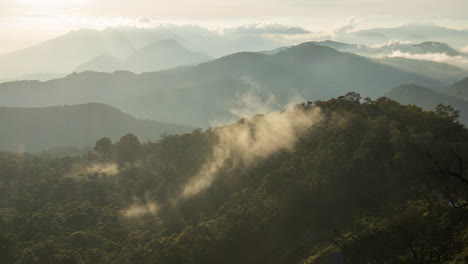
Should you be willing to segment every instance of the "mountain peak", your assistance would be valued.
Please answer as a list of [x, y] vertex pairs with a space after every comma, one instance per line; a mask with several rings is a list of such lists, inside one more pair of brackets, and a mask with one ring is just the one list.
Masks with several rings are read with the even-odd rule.
[[460, 55], [460, 53], [449, 45], [445, 43], [441, 42], [429, 41], [425, 42], [421, 42], [423, 43], [413, 45], [414, 47], [418, 47], [429, 52], [434, 53], [446, 53], [447, 55], [454, 56]]
[[150, 49], [182, 49], [187, 50], [187, 49], [174, 39], [163, 39], [165, 40], [161, 40], [148, 45], [141, 50]]

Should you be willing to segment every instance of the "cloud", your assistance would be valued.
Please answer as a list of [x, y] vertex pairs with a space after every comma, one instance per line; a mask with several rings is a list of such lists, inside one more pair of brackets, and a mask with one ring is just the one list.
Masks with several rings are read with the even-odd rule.
[[146, 199], [142, 202], [136, 199], [132, 205], [125, 209], [120, 211], [121, 215], [126, 218], [136, 218], [141, 217], [147, 215], [156, 215], [159, 210], [160, 207], [156, 202], [149, 200]]
[[162, 25], [162, 24], [152, 20], [151, 18], [147, 17], [132, 18], [116, 17], [108, 18], [110, 17], [101, 17], [91, 18], [78, 16], [68, 15], [59, 16], [63, 22], [74, 26], [78, 28], [90, 28], [102, 30], [102, 29], [111, 28], [123, 27], [127, 28], [155, 28]]
[[379, 44], [369, 45], [368, 47], [372, 49], [382, 49], [395, 46], [398, 45], [410, 45], [411, 43], [410, 41], [394, 40], [390, 40], [390, 41]]
[[262, 35], [266, 34], [277, 35], [292, 35], [307, 34], [311, 32], [301, 27], [288, 26], [286, 25], [275, 23], [257, 23], [255, 24], [251, 24], [234, 27], [225, 29], [226, 32], [241, 34], [257, 34]]
[[432, 61], [451, 64], [468, 70], [468, 57], [464, 56], [450, 56], [445, 53], [435, 53], [417, 54], [413, 54], [399, 51], [395, 51], [389, 54], [385, 54], [374, 56], [378, 58], [387, 57], [401, 57], [411, 59], [423, 60]]
[[251, 90], [246, 93], [242, 95], [237, 97], [239, 99], [229, 105], [228, 107], [228, 111], [235, 116], [240, 118], [251, 117], [258, 114], [263, 114], [268, 113], [273, 111], [279, 107], [275, 97], [271, 94], [267, 95], [263, 98], [258, 94]]
[[349, 17], [345, 22], [335, 27], [335, 28], [333, 31], [334, 34], [339, 34], [351, 32], [356, 26], [358, 21], [359, 20], [355, 17]]
[[186, 183], [181, 194], [181, 198], [185, 199], [197, 194], [209, 188], [215, 180], [219, 171], [226, 166], [228, 160], [232, 167], [242, 166], [247, 168], [281, 150], [292, 150], [297, 140], [307, 132], [309, 128], [320, 120], [320, 109], [316, 108], [305, 110], [296, 108], [296, 109], [279, 112], [275, 112], [264, 115], [251, 118], [244, 118], [239, 122], [229, 126], [217, 128], [215, 132], [220, 142], [212, 150], [211, 158], [203, 165], [199, 171], [190, 181]]
[[298, 35], [312, 33], [303, 27], [290, 26], [277, 23], [260, 23], [248, 24], [231, 27], [211, 27], [200, 24], [169, 21], [155, 20], [149, 17], [128, 18], [120, 17], [100, 17], [92, 18], [76, 16], [64, 15], [61, 17], [63, 21], [80, 26], [80, 25], [102, 29], [109, 27], [129, 27], [142, 28], [165, 29], [171, 29], [175, 30], [180, 29], [201, 29], [211, 33], [224, 35], [229, 34], [256, 35]]
[[238, 94], [234, 100], [229, 101], [226, 103], [228, 111], [232, 114], [237, 117], [236, 120], [239, 118], [251, 117], [260, 114], [264, 114], [275, 111], [280, 109], [280, 105], [277, 101], [274, 95], [267, 89], [262, 86], [257, 82], [248, 76], [244, 76], [242, 80], [245, 84], [249, 86], [249, 90], [242, 94]]
[[87, 168], [86, 167], [86, 172], [89, 174], [100, 174], [110, 176], [115, 175], [119, 173], [119, 168], [117, 164], [113, 163], [107, 163], [105, 164], [93, 164]]

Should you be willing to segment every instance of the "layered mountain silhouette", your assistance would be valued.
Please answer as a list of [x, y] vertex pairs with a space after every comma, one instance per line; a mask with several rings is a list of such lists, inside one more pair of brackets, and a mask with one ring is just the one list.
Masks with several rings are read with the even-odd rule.
[[375, 59], [377, 62], [392, 66], [400, 69], [418, 74], [439, 80], [447, 84], [451, 84], [467, 76], [468, 76], [468, 70], [446, 63], [424, 60], [411, 59], [399, 57], [384, 57], [386, 58]]
[[78, 31], [73, 31], [64, 35], [32, 47], [0, 55], [0, 79], [15, 78], [25, 75], [50, 72], [71, 72], [80, 64], [90, 59], [106, 52], [115, 56], [127, 56], [137, 49], [129, 39], [119, 32], [115, 30], [108, 30], [100, 31], [83, 29]]
[[75, 70], [77, 72], [87, 71], [106, 72], [112, 72], [123, 69], [123, 61], [118, 58], [107, 53], [104, 53], [100, 55], [89, 60], [84, 63], [79, 65]]
[[[468, 69], [462, 68], [451, 64], [430, 60], [435, 59], [441, 56], [462, 58], [460, 57], [465, 57], [468, 62], [468, 56], [458, 51], [445, 43], [435, 42], [425, 42], [417, 44], [413, 44], [398, 42], [375, 46], [361, 45], [329, 41], [316, 42], [316, 44], [332, 48], [344, 52], [348, 52], [372, 58], [379, 62], [396, 67], [401, 69], [437, 79], [446, 83], [450, 84], [468, 75]], [[457, 60], [453, 60], [454, 64]], [[419, 57], [421, 59], [415, 59]]]
[[185, 65], [197, 64], [211, 60], [212, 58], [201, 53], [193, 52], [187, 49], [174, 40], [170, 39], [156, 42], [138, 50], [123, 60], [121, 60], [109, 54], [103, 54], [88, 61], [80, 65], [76, 68], [76, 72], [89, 71], [112, 72], [118, 70], [125, 70], [137, 73], [158, 71]]
[[464, 30], [457, 30], [443, 27], [432, 24], [412, 23], [393, 28], [376, 28], [345, 33], [336, 35], [337, 41], [359, 44], [364, 44], [369, 45], [385, 43], [391, 41], [406, 41], [414, 43], [417, 43], [429, 41], [434, 41], [448, 43], [457, 47], [462, 47], [467, 45], [468, 31]]
[[[26, 75], [32, 75], [40, 73], [59, 72], [71, 73], [79, 66], [94, 59], [103, 60], [103, 55], [107, 54], [120, 59], [126, 58], [144, 47], [166, 39], [173, 39], [191, 50], [196, 50], [214, 57], [219, 57], [241, 51], [258, 51], [276, 48], [285, 45], [262, 35], [251, 35], [238, 32], [224, 32], [224, 34], [195, 26], [184, 26], [166, 25], [153, 28], [139, 28], [121, 27], [109, 28], [102, 30], [85, 29], [74, 31], [31, 47], [0, 55], [0, 80], [17, 78]], [[195, 54], [188, 54], [194, 57]], [[180, 55], [179, 60], [184, 55]], [[192, 63], [193, 59], [188, 61]]]
[[107, 73], [86, 72], [70, 75], [65, 78], [44, 82], [23, 81], [0, 84], [0, 104], [8, 106], [46, 106], [62, 104], [77, 104], [95, 101], [111, 104], [135, 116], [156, 120], [201, 126], [208, 126], [212, 122], [221, 121], [232, 118], [232, 108], [245, 108], [241, 105], [231, 105], [242, 103], [242, 97], [249, 104], [249, 96], [261, 101], [259, 104], [269, 103], [282, 108], [296, 98], [304, 98], [313, 100], [329, 98], [350, 91], [356, 91], [368, 96], [378, 96], [401, 84], [412, 83], [430, 87], [441, 87], [444, 83], [431, 78], [373, 61], [367, 58], [311, 43], [306, 43], [285, 49], [271, 55], [245, 52], [235, 54], [195, 66], [181, 68], [165, 71], [140, 74], [119, 71], [111, 74]]
[[110, 106], [97, 103], [88, 103], [88, 104], [65, 106], [57, 106], [41, 108], [22, 108], [0, 107], [0, 121], [2, 125], [0, 129], [0, 150], [34, 152], [62, 146], [76, 146], [80, 147], [93, 146], [96, 141], [105, 136], [115, 140], [128, 133], [136, 134], [141, 140], [157, 140], [161, 135], [188, 132], [193, 131], [191, 127], [145, 120], [137, 119]]
[[37, 74], [25, 75], [14, 78], [6, 79], [0, 79], [0, 83], [16, 81], [27, 80], [46, 81], [54, 79], [62, 78], [70, 74], [68, 73], [39, 73]]
[[431, 54], [445, 54], [449, 56], [460, 56], [465, 54], [458, 51], [449, 45], [445, 43], [437, 42], [424, 42], [417, 44], [413, 44], [402, 42], [391, 42], [387, 44], [379, 45], [363, 45], [344, 43], [333, 41], [328, 40], [326, 41], [317, 42], [318, 46], [319, 45], [330, 47], [340, 51], [346, 52], [350, 52], [365, 56], [386, 56], [394, 54], [397, 52], [410, 54], [414, 55]]

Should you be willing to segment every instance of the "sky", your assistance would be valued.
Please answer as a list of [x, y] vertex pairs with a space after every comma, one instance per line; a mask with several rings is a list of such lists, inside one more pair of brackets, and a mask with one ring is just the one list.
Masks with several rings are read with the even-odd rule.
[[0, 0], [0, 53], [6, 52], [27, 47], [76, 29], [85, 28], [103, 29], [114, 26], [128, 26], [143, 27], [148, 25], [147, 19], [161, 23], [194, 24], [212, 28], [222, 28], [254, 23], [275, 23], [302, 27], [313, 32], [332, 30], [352, 19], [355, 30], [374, 27], [392, 27], [411, 22], [431, 22], [440, 25], [460, 29], [468, 29], [468, 0], [276, 0], [152, 0]]

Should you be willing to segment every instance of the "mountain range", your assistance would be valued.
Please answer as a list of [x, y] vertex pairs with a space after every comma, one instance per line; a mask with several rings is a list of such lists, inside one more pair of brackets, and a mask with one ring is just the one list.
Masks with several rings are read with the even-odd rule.
[[433, 24], [419, 23], [410, 23], [398, 27], [390, 28], [375, 28], [342, 33], [335, 36], [336, 41], [358, 44], [372, 45], [385, 43], [393, 41], [401, 41], [415, 43], [430, 41], [434, 41], [447, 43], [456, 47], [464, 47], [468, 45], [467, 41], [468, 37], [468, 31], [448, 28]]
[[116, 56], [127, 56], [137, 49], [125, 36], [114, 30], [108, 30], [100, 31], [83, 29], [78, 31], [73, 31], [35, 46], [28, 48], [0, 55], [0, 78], [16, 78], [20, 76], [42, 73], [60, 73], [65, 72], [70, 73], [80, 64], [94, 57], [106, 52]]
[[374, 61], [395, 67], [400, 69], [436, 79], [448, 85], [460, 80], [468, 76], [468, 70], [447, 63], [424, 60], [411, 59], [400, 57], [387, 57], [383, 58], [374, 59]]
[[0, 107], [0, 121], [2, 125], [0, 129], [0, 149], [3, 150], [23, 152], [23, 151], [32, 152], [46, 150], [51, 148], [72, 146], [77, 147], [84, 147], [93, 146], [96, 141], [103, 137], [108, 137], [115, 141], [126, 134], [131, 133], [135, 134], [142, 140], [157, 140], [162, 135], [189, 132], [193, 130], [191, 127], [145, 120], [137, 119], [110, 106], [96, 103], [89, 103], [80, 105], [71, 105], [36, 108]]
[[[110, 65], [117, 60], [124, 59], [143, 48], [163, 40], [173, 39], [189, 50], [200, 52], [208, 56], [217, 58], [241, 51], [256, 52], [264, 50], [270, 50], [302, 42], [309, 38], [300, 35], [310, 33], [305, 29], [281, 26], [281, 32], [301, 36], [297, 38], [272, 38], [268, 32], [275, 29], [255, 26], [226, 29], [222, 31], [211, 30], [197, 26], [190, 26], [162, 25], [154, 28], [134, 28], [118, 27], [101, 30], [84, 29], [70, 32], [66, 34], [25, 49], [15, 51], [0, 55], [0, 79], [16, 79], [22, 76], [49, 73], [70, 73], [80, 66], [100, 65], [103, 61]], [[378, 28], [360, 31], [345, 32], [330, 36], [319, 37], [319, 39], [334, 39], [338, 41], [356, 44], [375, 45], [385, 43], [406, 42], [417, 43], [426, 42], [427, 46], [417, 47], [411, 49], [418, 49], [431, 50], [432, 54], [435, 50], [448, 47], [441, 44], [437, 44], [434, 51], [433, 43], [446, 43], [457, 48], [467, 47], [468, 31], [450, 29], [433, 25], [409, 24], [395, 28]], [[84, 67], [78, 69], [94, 69]], [[453, 49], [448, 54], [453, 55]], [[109, 70], [115, 70], [111, 66]]]
[[407, 43], [403, 42], [393, 42], [387, 43], [380, 45], [368, 45], [352, 44], [333, 41], [328, 40], [326, 41], [321, 41], [316, 43], [319, 45], [330, 47], [340, 51], [346, 52], [350, 52], [365, 56], [388, 56], [396, 52], [412, 54], [430, 54], [432, 53], [445, 54], [449, 56], [459, 56], [464, 54], [458, 51], [449, 45], [445, 43], [429, 41], [416, 44]]
[[71, 73], [80, 65], [103, 56], [119, 58], [126, 58], [141, 49], [157, 42], [169, 39], [175, 40], [188, 49], [201, 52], [211, 57], [218, 57], [241, 51], [257, 51], [277, 48], [285, 44], [260, 35], [245, 34], [238, 32], [227, 32], [222, 33], [195, 26], [181, 26], [167, 25], [153, 28], [109, 28], [102, 30], [82, 29], [65, 34], [28, 48], [7, 53], [0, 55], [0, 79], [15, 79], [22, 76], [45, 73]]
[[[425, 42], [414, 44], [399, 42], [395, 42], [382, 45], [361, 45], [345, 43], [327, 40], [325, 41], [316, 42], [317, 45], [333, 48], [339, 51], [352, 53], [371, 58], [379, 62], [396, 67], [401, 69], [441, 80], [447, 84], [450, 84], [463, 78], [468, 75], [468, 54], [463, 53], [444, 43], [436, 42]], [[452, 65], [456, 64], [460, 66]], [[446, 63], [449, 62], [454, 64]]]
[[119, 70], [124, 70], [137, 73], [146, 72], [151, 72], [187, 65], [197, 64], [211, 60], [212, 58], [204, 54], [190, 51], [174, 40], [169, 39], [156, 42], [136, 51], [126, 58], [121, 60], [107, 53], [102, 54], [78, 66], [75, 70], [77, 72], [88, 71], [111, 72]]
[[294, 46], [269, 55], [260, 53], [241, 52], [195, 66], [183, 67], [165, 71], [137, 74], [120, 71], [112, 73], [85, 72], [72, 74], [64, 78], [45, 82], [31, 81], [12, 82], [0, 84], [0, 105], [25, 107], [100, 102], [113, 105], [137, 117], [206, 127], [214, 122], [230, 120], [236, 116], [235, 110], [268, 104], [273, 108], [283, 108], [299, 97], [314, 100], [329, 98], [350, 91], [356, 91], [368, 96], [378, 96], [401, 84], [413, 83], [434, 88], [444, 86], [442, 82], [432, 78], [379, 63], [367, 58], [353, 54], [340, 52], [334, 49], [310, 42]]

